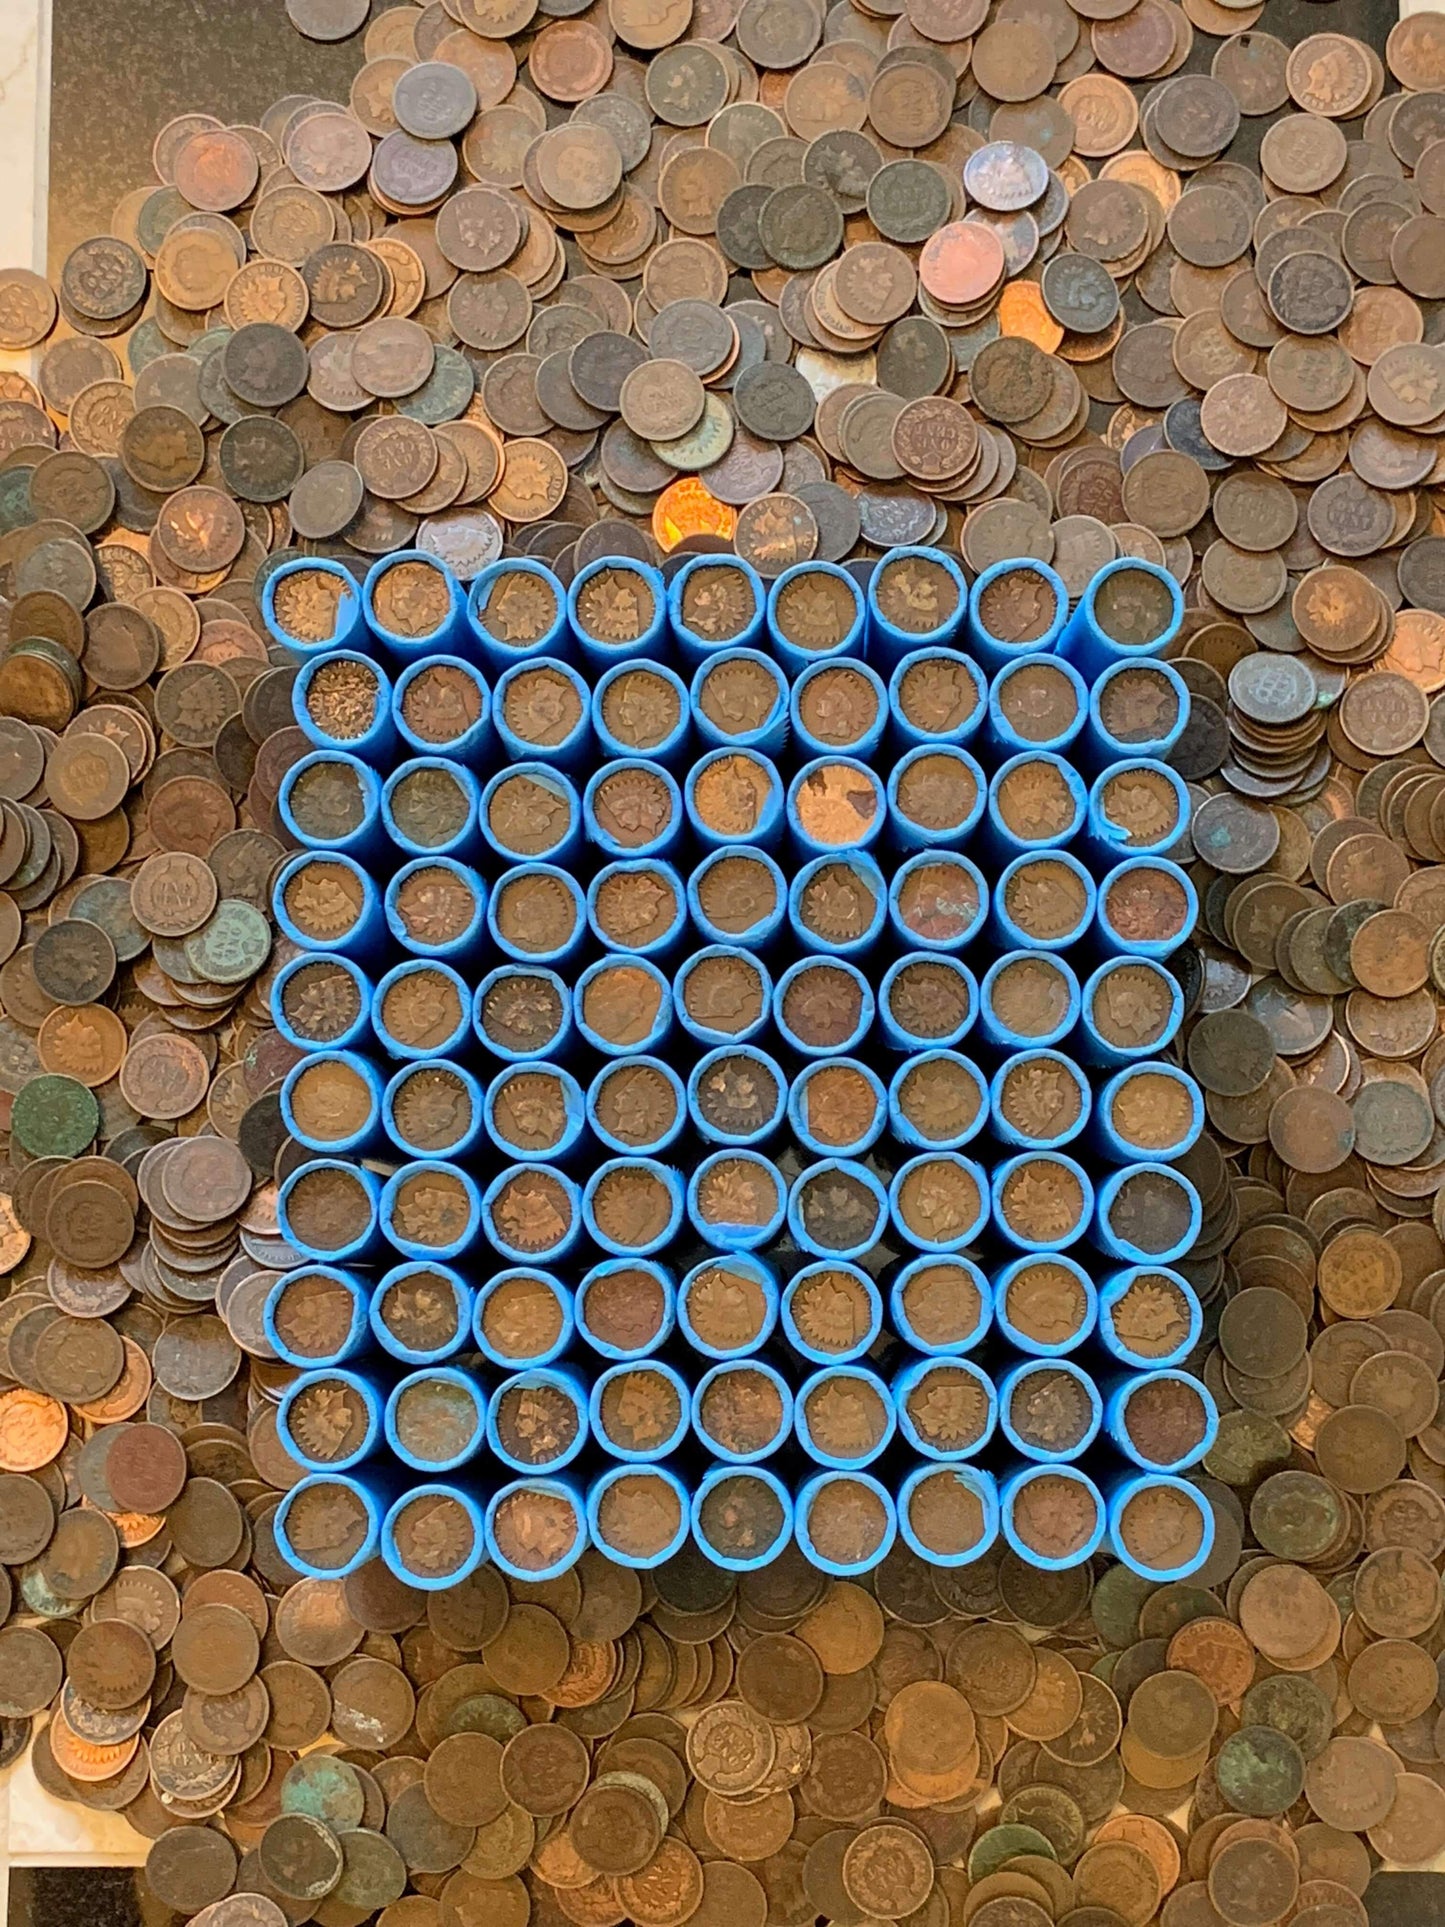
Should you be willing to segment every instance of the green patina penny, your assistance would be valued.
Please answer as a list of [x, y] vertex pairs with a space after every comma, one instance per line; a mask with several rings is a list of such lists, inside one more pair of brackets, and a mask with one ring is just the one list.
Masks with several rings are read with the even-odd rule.
[[1221, 1603], [1217, 1597], [1201, 1586], [1181, 1582], [1158, 1587], [1144, 1604], [1139, 1617], [1140, 1636], [1145, 1639], [1163, 1638], [1167, 1641], [1183, 1626], [1201, 1618], [1220, 1617]]
[[1315, 1681], [1301, 1674], [1277, 1674], [1256, 1682], [1248, 1689], [1241, 1703], [1241, 1718], [1245, 1728], [1259, 1726], [1275, 1729], [1294, 1742], [1306, 1763], [1319, 1755], [1330, 1740], [1334, 1726], [1334, 1709], [1329, 1698]]
[[356, 1769], [348, 1762], [332, 1755], [313, 1754], [297, 1761], [286, 1773], [280, 1791], [281, 1812], [286, 1813], [304, 1813], [323, 1821], [337, 1833], [358, 1827], [365, 1809], [365, 1793]]
[[970, 1851], [967, 1870], [970, 1882], [975, 1883], [987, 1875], [996, 1871], [1008, 1860], [1019, 1854], [1041, 1854], [1052, 1860], [1057, 1860], [1058, 1856], [1051, 1841], [1034, 1826], [1019, 1824], [1005, 1824], [993, 1827], [980, 1835]]
[[1245, 1726], [1225, 1740], [1213, 1762], [1219, 1793], [1231, 1809], [1242, 1814], [1262, 1818], [1283, 1815], [1303, 1790], [1305, 1765], [1301, 1749], [1290, 1736], [1269, 1725]]
[[185, 958], [201, 979], [218, 984], [239, 984], [247, 981], [264, 965], [271, 950], [272, 931], [265, 915], [252, 904], [238, 899], [224, 899], [204, 926], [184, 941]]
[[1292, 1563], [1313, 1563], [1338, 1543], [1347, 1525], [1346, 1503], [1338, 1490], [1317, 1474], [1301, 1471], [1282, 1471], [1266, 1479], [1249, 1502], [1249, 1523], [1259, 1545], [1267, 1552]]
[[1139, 1618], [1144, 1602], [1157, 1588], [1157, 1583], [1140, 1577], [1121, 1563], [1109, 1568], [1099, 1579], [1094, 1588], [1089, 1609], [1094, 1625], [1102, 1639], [1111, 1647], [1122, 1650], [1135, 1644], [1139, 1637]]
[[1000, 1810], [1000, 1830], [1024, 1829], [1037, 1831], [1050, 1841], [1056, 1861], [1068, 1867], [1083, 1851], [1087, 1835], [1087, 1824], [1080, 1805], [1064, 1789], [1044, 1784], [1022, 1787], [1006, 1800]]
[[31, 1079], [15, 1097], [12, 1113], [12, 1134], [23, 1149], [36, 1157], [76, 1157], [94, 1142], [100, 1123], [100, 1106], [92, 1091], [72, 1078], [47, 1074]]
[[1273, 1419], [1243, 1409], [1221, 1415], [1218, 1434], [1203, 1462], [1203, 1469], [1230, 1487], [1252, 1486], [1273, 1469], [1288, 1464], [1292, 1455], [1292, 1445], [1288, 1433]]

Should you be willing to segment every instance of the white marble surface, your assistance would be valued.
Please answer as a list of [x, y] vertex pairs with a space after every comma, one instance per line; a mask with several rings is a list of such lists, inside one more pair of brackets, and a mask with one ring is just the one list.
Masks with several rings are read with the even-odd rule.
[[[0, 0], [0, 265], [31, 267], [42, 271], [45, 265], [48, 168], [50, 41], [50, 0]], [[30, 356], [0, 356], [0, 365], [26, 366]]]

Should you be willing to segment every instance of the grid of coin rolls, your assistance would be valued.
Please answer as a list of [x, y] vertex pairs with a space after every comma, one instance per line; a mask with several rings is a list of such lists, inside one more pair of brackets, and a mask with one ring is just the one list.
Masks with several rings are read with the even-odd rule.
[[564, 587], [539, 564], [501, 560], [464, 587], [421, 554], [381, 561], [360, 587], [332, 564], [297, 560], [267, 586], [276, 639], [304, 653], [294, 711], [313, 748], [284, 777], [278, 807], [300, 849], [278, 871], [274, 912], [295, 953], [273, 980], [276, 1026], [305, 1053], [282, 1084], [281, 1114], [299, 1152], [278, 1196], [278, 1221], [303, 1261], [272, 1286], [266, 1332], [296, 1375], [281, 1398], [277, 1430], [307, 1474], [278, 1512], [279, 1544], [311, 1577], [344, 1576], [377, 1554], [409, 1584], [457, 1585], [486, 1557], [519, 1580], [560, 1576], [589, 1546], [646, 1569], [692, 1545], [728, 1570], [764, 1566], [791, 1540], [826, 1572], [863, 1574], [902, 1540], [922, 1556], [962, 1565], [999, 1537], [1051, 1569], [1084, 1563], [1107, 1539], [1137, 1571], [1182, 1579], [1209, 1556], [1214, 1518], [1184, 1473], [1213, 1443], [1211, 1394], [1184, 1370], [1202, 1329], [1198, 1298], [1179, 1271], [1203, 1218], [1186, 1162], [1204, 1127], [1202, 1094], [1173, 1051], [1186, 991], [1166, 965], [1194, 927], [1186, 785], [1163, 760], [1188, 723], [1188, 689], [1159, 656], [1182, 619], [1177, 585], [1148, 562], [1106, 564], [1076, 607], [1046, 564], [1001, 563], [973, 583], [937, 550], [899, 550], [869, 570], [803, 563], [768, 585], [734, 555], [680, 556], [668, 571], [601, 558]]

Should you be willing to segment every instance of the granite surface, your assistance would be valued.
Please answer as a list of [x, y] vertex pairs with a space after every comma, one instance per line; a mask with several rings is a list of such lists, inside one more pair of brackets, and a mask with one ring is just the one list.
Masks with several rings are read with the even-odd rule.
[[[53, 0], [49, 238], [48, 253], [52, 275], [76, 241], [108, 228], [111, 211], [123, 193], [151, 178], [150, 153], [156, 131], [181, 112], [205, 111], [231, 122], [254, 122], [272, 102], [291, 92], [346, 101], [351, 78], [362, 61], [360, 37], [328, 45], [309, 42], [288, 21], [282, 0]], [[381, 11], [387, 0], [374, 0], [373, 11]]]
[[10, 1872], [7, 1927], [139, 1927], [142, 1918], [137, 1893], [137, 1873], [131, 1868], [19, 1868]]

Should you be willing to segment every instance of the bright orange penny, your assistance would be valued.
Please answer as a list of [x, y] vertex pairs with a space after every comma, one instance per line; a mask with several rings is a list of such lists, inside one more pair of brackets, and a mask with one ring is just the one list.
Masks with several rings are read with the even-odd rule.
[[1445, 617], [1433, 611], [1409, 608], [1396, 612], [1391, 642], [1377, 666], [1404, 675], [1428, 696], [1445, 687]]
[[919, 261], [919, 278], [927, 293], [948, 306], [963, 306], [980, 301], [990, 294], [1004, 274], [1005, 262], [1003, 243], [993, 229], [977, 223], [954, 222], [937, 231], [924, 246]]
[[8, 1472], [33, 1472], [50, 1463], [65, 1444], [68, 1433], [67, 1406], [50, 1396], [22, 1387], [15, 1387], [0, 1394], [0, 1470]]
[[1001, 295], [997, 310], [1001, 334], [1027, 340], [1047, 353], [1053, 353], [1062, 341], [1065, 331], [1048, 312], [1044, 304], [1040, 285], [1036, 282], [1017, 280], [1007, 285]]
[[652, 532], [660, 547], [669, 552], [685, 539], [698, 534], [714, 534], [730, 540], [736, 530], [737, 514], [733, 508], [721, 502], [696, 477], [685, 477], [665, 487], [652, 509]]
[[140, 1733], [119, 1744], [99, 1744], [86, 1741], [75, 1735], [64, 1719], [63, 1714], [58, 1710], [52, 1715], [49, 1731], [51, 1749], [57, 1766], [70, 1778], [86, 1783], [97, 1783], [111, 1778], [125, 1768], [135, 1756], [140, 1744]]

